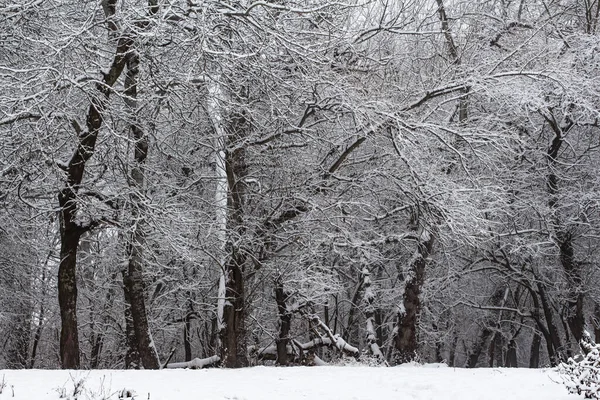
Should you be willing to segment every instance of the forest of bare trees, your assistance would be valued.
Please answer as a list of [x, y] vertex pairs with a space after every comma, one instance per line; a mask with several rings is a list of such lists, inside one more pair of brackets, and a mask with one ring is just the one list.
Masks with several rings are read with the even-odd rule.
[[409, 362], [444, 362], [452, 366], [539, 367], [556, 364], [579, 352], [587, 331], [600, 343], [600, 37], [600, 0], [265, 0], [0, 0], [0, 368], [141, 368], [321, 364], [353, 359], [370, 364], [393, 365]]

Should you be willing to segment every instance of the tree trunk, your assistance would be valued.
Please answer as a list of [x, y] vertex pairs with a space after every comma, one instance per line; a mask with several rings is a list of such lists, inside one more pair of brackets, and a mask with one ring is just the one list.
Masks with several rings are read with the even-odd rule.
[[510, 339], [508, 345], [505, 361], [505, 367], [510, 367], [514, 368], [518, 367], [517, 351], [517, 347], [516, 342], [514, 339]]
[[231, 258], [227, 266], [228, 275], [226, 285], [226, 296], [227, 302], [224, 309], [224, 322], [225, 326], [222, 332], [222, 358], [225, 366], [231, 368], [238, 368], [248, 366], [247, 351], [247, 343], [245, 323], [246, 312], [244, 290], [244, 282], [242, 266], [245, 261], [245, 257], [236, 252]]
[[487, 327], [484, 327], [481, 331], [476, 341], [468, 355], [467, 360], [465, 367], [470, 368], [476, 368], [479, 358], [487, 341], [493, 333], [493, 331]]
[[130, 290], [127, 280], [127, 270], [123, 271], [123, 282], [125, 305], [124, 309], [125, 325], [126, 355], [125, 353], [125, 369], [140, 369], [141, 365], [135, 330], [131, 310], [131, 300], [129, 292]]
[[[226, 151], [225, 161], [228, 191], [228, 204], [227, 227], [229, 237], [227, 243], [228, 258], [225, 265], [226, 285], [226, 304], [224, 308], [223, 317], [225, 326], [222, 332], [222, 358], [225, 366], [235, 368], [248, 366], [247, 347], [245, 282], [245, 266], [247, 259], [241, 238], [246, 234], [245, 213], [245, 204], [247, 167], [245, 150], [244, 146], [238, 146], [234, 151]], [[232, 112], [226, 119], [227, 123], [226, 127], [227, 143], [235, 145], [246, 137], [249, 126], [242, 112]]]
[[[468, 352], [467, 359], [465, 366], [468, 368], [474, 368], [477, 364], [484, 347], [487, 341], [491, 336], [493, 340], [494, 328], [498, 327], [498, 323], [501, 319], [501, 311], [498, 317], [489, 316], [484, 320], [482, 328], [471, 350]], [[495, 306], [504, 305], [509, 293], [509, 289], [508, 287], [504, 289], [498, 287], [490, 298], [490, 305]]]
[[551, 365], [554, 366], [558, 365], [564, 358], [563, 353], [564, 349], [562, 345], [558, 330], [554, 321], [553, 312], [542, 283], [538, 282], [538, 294], [539, 294], [549, 336], [550, 336], [550, 342], [547, 341], [547, 345], [548, 353]]
[[290, 341], [289, 333], [291, 328], [292, 313], [288, 310], [286, 302], [287, 298], [287, 295], [284, 289], [282, 277], [281, 276], [276, 280], [275, 295], [280, 322], [280, 327], [279, 336], [276, 342], [277, 352], [277, 363], [284, 366], [288, 364], [288, 352], [287, 348]]
[[384, 362], [385, 359], [380, 349], [377, 338], [377, 333], [375, 327], [375, 296], [373, 292], [371, 279], [370, 276], [370, 272], [365, 265], [361, 273], [364, 290], [364, 294], [363, 298], [366, 328], [367, 338], [366, 336], [367, 345], [371, 354], [380, 362]]
[[150, 331], [145, 301], [145, 287], [143, 276], [144, 255], [146, 238], [146, 218], [147, 208], [145, 202], [144, 188], [145, 184], [145, 166], [148, 153], [148, 137], [139, 125], [137, 114], [137, 88], [139, 72], [139, 56], [136, 49], [131, 49], [127, 57], [127, 70], [125, 82], [124, 98], [129, 110], [132, 123], [130, 128], [135, 144], [133, 165], [131, 169], [131, 185], [133, 190], [130, 198], [132, 233], [127, 245], [128, 268], [125, 280], [125, 284], [128, 288], [131, 311], [131, 315], [141, 362], [144, 369], [160, 369], [160, 361]]
[[184, 359], [186, 363], [192, 360], [191, 336], [191, 321], [192, 319], [189, 313], [185, 318], [184, 327], [183, 337], [184, 343], [184, 353], [185, 351]]
[[596, 344], [600, 344], [600, 303], [595, 303], [594, 310], [593, 323], [594, 333], [594, 337]]
[[529, 364], [529, 368], [539, 368], [540, 357], [540, 353], [541, 337], [538, 331], [534, 331], [534, 333], [531, 345]]
[[396, 362], [401, 363], [410, 362], [416, 358], [418, 347], [418, 317], [421, 311], [421, 304], [420, 295], [422, 287], [424, 283], [427, 260], [432, 250], [435, 236], [424, 227], [419, 235], [416, 253], [414, 259], [409, 266], [409, 271], [407, 280], [405, 284], [403, 299], [403, 304], [398, 313], [398, 320], [396, 328], [395, 347], [397, 352], [396, 357]]
[[95, 87], [98, 95], [92, 96], [86, 119], [86, 128], [82, 129], [76, 121], [72, 123], [77, 135], [77, 147], [69, 162], [64, 168], [66, 175], [65, 185], [58, 195], [58, 199], [60, 210], [60, 235], [61, 245], [58, 278], [58, 293], [61, 318], [60, 349], [61, 366], [65, 369], [80, 368], [80, 356], [77, 317], [77, 285], [76, 280], [77, 252], [82, 234], [93, 227], [99, 221], [94, 221], [86, 226], [81, 226], [76, 220], [78, 212], [77, 195], [84, 176], [86, 163], [94, 154], [97, 137], [103, 122], [103, 112], [106, 107], [112, 87], [120, 76], [125, 66], [126, 55], [133, 43], [131, 37], [123, 36], [118, 40], [116, 52], [108, 72], [104, 73], [102, 82], [97, 83]]
[[577, 343], [580, 344], [583, 337], [585, 322], [583, 309], [584, 295], [582, 286], [583, 282], [581, 264], [576, 261], [574, 254], [573, 235], [565, 228], [560, 214], [559, 193], [559, 177], [557, 173], [559, 151], [564, 141], [565, 134], [575, 124], [566, 112], [559, 124], [549, 109], [541, 113], [554, 133], [554, 137], [547, 151], [546, 156], [548, 167], [548, 172], [546, 180], [546, 185], [549, 196], [548, 204], [553, 213], [552, 220], [552, 226], [559, 251], [559, 259], [568, 282], [567, 323], [572, 334]]
[[566, 275], [569, 286], [569, 297], [567, 301], [568, 314], [567, 315], [567, 324], [576, 342], [580, 344], [584, 334], [585, 320], [583, 309], [584, 295], [582, 287], [583, 281], [581, 274], [581, 266], [574, 258], [573, 239], [570, 233], [561, 232], [558, 236], [560, 256], [560, 260]]

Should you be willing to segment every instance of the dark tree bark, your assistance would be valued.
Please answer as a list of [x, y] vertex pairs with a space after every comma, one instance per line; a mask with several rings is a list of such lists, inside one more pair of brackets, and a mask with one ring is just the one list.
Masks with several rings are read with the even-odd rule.
[[[34, 368], [34, 367], [37, 354], [37, 350], [41, 339], [42, 334], [45, 315], [45, 308], [43, 302], [40, 306], [40, 309], [38, 321], [35, 332], [32, 344], [32, 348], [29, 365], [30, 370]], [[45, 289], [42, 291], [45, 292]], [[42, 279], [45, 280], [45, 278]]]
[[140, 369], [141, 365], [139, 350], [138, 349], [136, 335], [131, 310], [131, 301], [129, 291], [129, 286], [126, 282], [127, 276], [127, 271], [123, 270], [123, 284], [125, 304], [124, 310], [125, 326], [126, 353], [125, 356], [125, 369]]
[[593, 319], [594, 335], [595, 342], [600, 345], [600, 303], [596, 303], [595, 302]]
[[131, 49], [127, 57], [127, 70], [125, 82], [125, 101], [130, 111], [132, 122], [130, 129], [135, 143], [134, 152], [134, 158], [130, 180], [133, 190], [130, 201], [131, 209], [132, 232], [127, 245], [128, 265], [127, 273], [124, 282], [128, 289], [133, 325], [141, 362], [144, 369], [160, 369], [160, 361], [151, 335], [146, 308], [145, 287], [143, 276], [145, 243], [146, 243], [146, 201], [144, 193], [145, 181], [145, 168], [148, 152], [148, 137], [139, 124], [137, 116], [137, 88], [139, 72], [139, 55], [135, 49]]
[[[245, 235], [244, 214], [246, 187], [245, 178], [247, 174], [247, 168], [244, 148], [239, 148], [226, 154], [226, 169], [229, 192], [227, 228], [231, 236], [227, 244], [227, 249], [229, 253], [225, 267], [226, 277], [226, 291], [225, 296], [227, 301], [224, 310], [223, 317], [225, 325], [221, 332], [222, 352], [221, 357], [225, 366], [233, 368], [244, 367], [248, 365], [247, 350], [245, 280], [244, 272], [247, 257], [243, 248], [239, 244], [239, 239]], [[233, 143], [245, 137], [248, 128], [246, 119], [240, 113], [229, 117], [230, 121], [228, 128], [229, 141]]]
[[118, 40], [116, 52], [109, 70], [103, 74], [102, 82], [96, 84], [97, 95], [93, 96], [87, 113], [85, 130], [81, 128], [75, 121], [73, 125], [77, 133], [77, 147], [69, 162], [64, 168], [66, 175], [66, 182], [58, 196], [58, 200], [60, 208], [60, 237], [61, 241], [60, 258], [58, 277], [58, 294], [61, 318], [60, 350], [61, 366], [65, 369], [76, 369], [80, 367], [80, 357], [77, 315], [77, 284], [76, 279], [77, 253], [82, 234], [96, 225], [97, 220], [83, 227], [77, 220], [78, 208], [77, 197], [83, 178], [87, 161], [93, 156], [99, 131], [103, 122], [103, 112], [107, 105], [112, 87], [120, 76], [125, 66], [127, 53], [131, 47], [133, 42], [131, 38], [124, 36]]
[[517, 345], [515, 340], [511, 339], [508, 343], [505, 360], [505, 367], [510, 367], [514, 368], [518, 367], [517, 350]]
[[399, 310], [396, 329], [397, 333], [395, 338], [396, 360], [399, 363], [410, 362], [416, 358], [418, 347], [418, 317], [421, 311], [421, 303], [420, 296], [425, 277], [425, 271], [427, 264], [427, 260], [431, 253], [434, 242], [434, 234], [424, 228], [417, 240], [417, 253], [415, 258], [409, 266], [408, 278], [404, 284], [405, 288], [403, 298], [403, 310]]
[[246, 310], [244, 286], [243, 265], [245, 261], [245, 257], [238, 253], [234, 253], [231, 257], [227, 265], [227, 269], [228, 273], [226, 285], [226, 295], [227, 303], [224, 309], [224, 320], [225, 326], [222, 332], [222, 358], [226, 367], [233, 368], [238, 368], [248, 366], [248, 361], [246, 351], [247, 346], [246, 327], [245, 322], [246, 314]]
[[490, 328], [486, 326], [480, 332], [476, 340], [468, 354], [466, 363], [465, 367], [470, 368], [475, 368], [477, 365], [481, 354], [486, 343], [488, 339], [492, 336], [493, 332]]
[[540, 298], [545, 320], [546, 320], [546, 325], [550, 341], [546, 340], [547, 348], [550, 361], [552, 366], [556, 366], [565, 358], [563, 354], [564, 350], [560, 337], [558, 329], [554, 321], [553, 311], [542, 283], [538, 281], [538, 293]]
[[546, 184], [549, 197], [548, 204], [553, 213], [552, 226], [559, 252], [559, 259], [568, 282], [567, 319], [568, 327], [577, 343], [580, 344], [582, 339], [585, 325], [585, 319], [583, 309], [584, 295], [582, 285], [583, 281], [581, 264], [575, 259], [573, 234], [565, 226], [560, 215], [559, 204], [559, 178], [557, 170], [559, 166], [558, 158], [560, 150], [564, 141], [565, 134], [574, 126], [574, 122], [566, 112], [561, 121], [557, 121], [550, 109], [540, 112], [555, 135], [548, 149], [546, 155], [548, 170]]
[[539, 368], [540, 356], [541, 337], [538, 331], [534, 331], [530, 352], [529, 368]]
[[192, 324], [191, 325], [192, 318], [189, 313], [185, 318], [183, 338], [184, 342], [184, 359], [186, 363], [192, 360], [191, 334], [191, 330]]
[[9, 334], [10, 340], [9, 347], [6, 352], [5, 357], [8, 369], [22, 369], [27, 368], [29, 359], [29, 351], [31, 314], [22, 311], [11, 317], [11, 323], [12, 329]]
[[282, 277], [277, 278], [275, 290], [275, 295], [280, 322], [280, 327], [279, 336], [276, 342], [277, 352], [277, 363], [280, 365], [288, 365], [288, 352], [287, 348], [290, 342], [289, 334], [291, 327], [292, 313], [288, 310], [286, 302], [288, 296], [287, 295], [284, 289]]
[[[90, 359], [90, 369], [97, 369], [100, 364], [100, 358], [104, 343], [105, 331], [99, 328], [98, 332], [93, 332], [91, 339], [91, 343], [92, 347]], [[111, 285], [106, 295], [105, 302], [102, 308], [102, 313], [100, 317], [103, 326], [106, 326], [109, 322], [109, 310], [112, 310], [115, 294], [115, 287], [112, 283], [116, 282], [117, 277], [117, 273], [113, 273], [111, 276]]]
[[566, 318], [568, 326], [576, 342], [579, 344], [583, 338], [585, 322], [584, 311], [584, 294], [582, 288], [583, 283], [581, 266], [574, 258], [573, 239], [571, 234], [562, 232], [558, 237], [559, 242], [560, 260], [567, 277], [569, 284], [570, 293], [567, 302], [568, 313]]
[[[493, 338], [494, 332], [498, 325], [498, 315], [488, 316], [483, 322], [483, 326], [476, 339], [472, 347], [468, 352], [465, 367], [470, 368], [474, 368], [476, 367], [482, 352], [488, 339]], [[508, 294], [508, 288], [505, 289], [501, 288], [497, 288], [491, 297], [490, 302], [491, 306], [495, 306], [504, 305], [504, 303]]]

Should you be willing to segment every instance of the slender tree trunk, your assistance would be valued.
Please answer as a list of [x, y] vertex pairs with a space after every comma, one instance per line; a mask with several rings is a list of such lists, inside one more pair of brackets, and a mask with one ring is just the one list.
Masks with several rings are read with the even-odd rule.
[[[97, 369], [100, 364], [100, 358], [104, 342], [105, 332], [99, 328], [98, 332], [94, 332], [93, 339], [91, 342], [92, 346], [90, 361], [90, 369]], [[115, 295], [115, 288], [112, 284], [107, 292], [104, 304], [102, 308], [102, 313], [100, 316], [102, 322], [102, 326], [106, 326], [109, 321], [108, 312], [112, 309]], [[110, 283], [116, 282], [117, 277], [117, 273], [112, 273]]]
[[218, 351], [223, 357], [224, 353], [222, 339], [225, 329], [224, 312], [226, 301], [226, 290], [227, 274], [226, 267], [227, 261], [226, 248], [228, 237], [227, 231], [228, 213], [228, 203], [229, 189], [227, 177], [226, 152], [227, 134], [225, 130], [221, 106], [219, 102], [225, 100], [224, 97], [226, 93], [220, 81], [221, 76], [217, 75], [207, 83], [208, 91], [207, 110], [213, 126], [216, 136], [214, 140], [215, 154], [215, 175], [216, 180], [215, 197], [215, 213], [217, 238], [219, 245], [219, 264], [218, 266], [219, 274], [217, 300], [217, 345]]
[[[34, 368], [37, 352], [38, 347], [41, 339], [42, 334], [45, 315], [45, 309], [43, 301], [40, 306], [40, 312], [39, 312], [37, 324], [32, 344], [32, 348], [29, 365], [29, 368], [32, 369]], [[42, 279], [42, 285], [46, 281], [44, 276]], [[42, 291], [45, 292], [45, 290]]]
[[600, 344], [600, 303], [595, 303], [594, 310], [593, 322], [594, 334], [595, 343]]
[[141, 365], [140, 356], [138, 348], [136, 336], [131, 309], [130, 288], [128, 283], [126, 282], [127, 278], [127, 270], [123, 271], [123, 282], [125, 305], [124, 309], [125, 327], [126, 352], [125, 357], [125, 369], [140, 369]]
[[[494, 332], [494, 328], [498, 328], [498, 322], [501, 318], [501, 314], [496, 317], [488, 316], [484, 321], [483, 326], [467, 356], [467, 360], [465, 366], [468, 368], [474, 368], [476, 367], [482, 352], [488, 339], [493, 338]], [[509, 288], [501, 289], [503, 288], [497, 288], [491, 297], [490, 302], [492, 306], [503, 306], [507, 298], [509, 292]]]
[[517, 350], [517, 345], [515, 340], [511, 339], [510, 341], [509, 339], [506, 355], [505, 362], [504, 366], [514, 368], [518, 367]]
[[183, 338], [184, 342], [185, 362], [188, 362], [192, 360], [191, 334], [192, 323], [191, 325], [192, 318], [189, 312], [185, 319], [184, 326]]
[[290, 341], [289, 333], [291, 328], [292, 313], [288, 310], [286, 302], [287, 298], [287, 295], [284, 289], [282, 277], [281, 276], [276, 280], [275, 295], [280, 323], [280, 327], [279, 336], [276, 342], [277, 352], [277, 363], [280, 365], [288, 365], [288, 353], [287, 348]]

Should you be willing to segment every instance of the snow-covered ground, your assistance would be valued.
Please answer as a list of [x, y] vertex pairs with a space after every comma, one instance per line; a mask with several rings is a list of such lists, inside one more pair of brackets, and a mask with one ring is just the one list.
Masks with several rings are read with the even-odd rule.
[[[127, 398], [127, 392], [133, 392], [136, 400], [207, 400], [211, 399], [248, 400], [293, 400], [300, 399], [323, 400], [346, 399], [403, 400], [417, 399], [428, 400], [553, 400], [582, 399], [583, 396], [569, 395], [553, 370], [503, 369], [459, 369], [430, 366], [405, 366], [389, 368], [349, 367], [296, 367], [292, 368], [258, 367], [236, 370], [218, 369], [196, 370], [122, 371], [109, 370], [85, 371], [13, 370], [0, 371], [0, 400], [78, 399], [83, 400], [93, 399], [102, 400]], [[74, 385], [78, 385], [79, 396], [73, 396]]]

